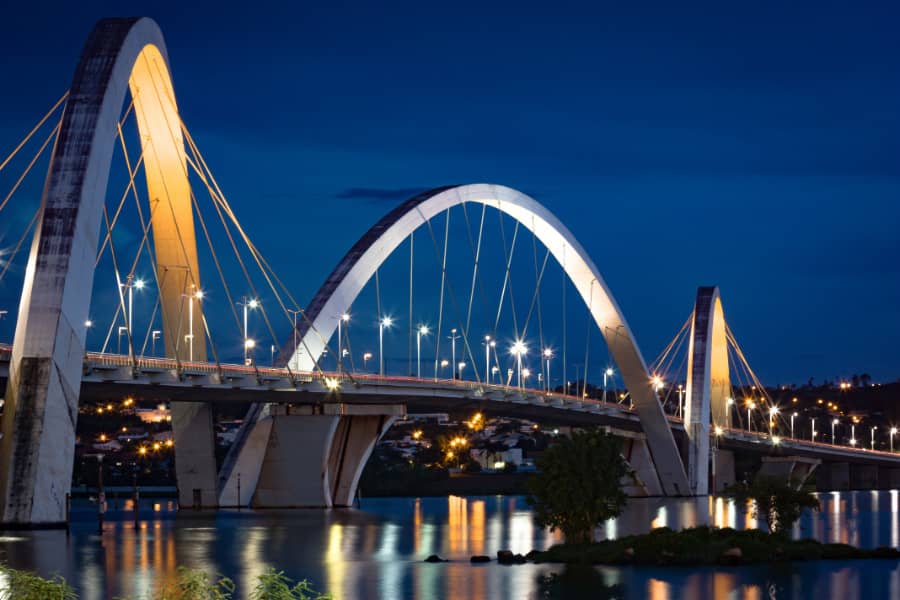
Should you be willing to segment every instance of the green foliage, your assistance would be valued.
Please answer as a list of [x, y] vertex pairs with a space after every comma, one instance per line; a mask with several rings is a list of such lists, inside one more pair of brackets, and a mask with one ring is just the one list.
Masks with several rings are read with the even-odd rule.
[[313, 589], [306, 580], [295, 583], [281, 571], [277, 571], [272, 567], [258, 577], [257, 585], [250, 594], [250, 600], [331, 600], [331, 595], [321, 594]]
[[[738, 564], [829, 559], [862, 559], [869, 558], [898, 560], [900, 552], [894, 548], [859, 549], [845, 544], [823, 544], [812, 539], [792, 540], [757, 529], [739, 530], [728, 528], [712, 528], [703, 526], [677, 531], [666, 528], [657, 528], [646, 534], [629, 536], [588, 545], [580, 544], [559, 544], [535, 556], [535, 562], [553, 562], [580, 565], [615, 564], [658, 565], [693, 565]], [[730, 556], [725, 552], [739, 550], [740, 557]]]
[[51, 579], [44, 579], [32, 573], [13, 569], [5, 565], [0, 565], [0, 574], [6, 583], [5, 588], [0, 588], [0, 600], [78, 600], [74, 591], [61, 576], [56, 575]]
[[804, 508], [819, 510], [819, 501], [814, 494], [797, 486], [794, 482], [778, 478], [763, 476], [759, 476], [750, 484], [739, 483], [729, 488], [728, 492], [732, 493], [741, 501], [754, 500], [752, 517], [764, 520], [770, 532], [777, 535], [787, 536], [794, 523], [798, 520]]
[[235, 589], [235, 585], [230, 579], [222, 577], [217, 579], [209, 575], [205, 571], [183, 567], [178, 567], [175, 581], [162, 587], [155, 596], [155, 600], [230, 600]]
[[529, 480], [527, 501], [535, 509], [535, 520], [538, 525], [561, 530], [569, 543], [586, 543], [592, 541], [594, 528], [611, 518], [619, 515], [627, 499], [621, 485], [621, 479], [629, 474], [629, 469], [621, 454], [620, 443], [618, 439], [598, 429], [574, 432], [571, 438], [564, 438], [557, 444], [547, 449], [537, 461], [538, 473]]

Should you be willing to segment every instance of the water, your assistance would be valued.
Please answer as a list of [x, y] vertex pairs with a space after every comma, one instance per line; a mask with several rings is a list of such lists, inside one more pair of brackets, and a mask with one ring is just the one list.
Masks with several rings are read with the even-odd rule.
[[[338, 599], [421, 600], [449, 598], [471, 600], [511, 598], [684, 598], [697, 599], [814, 598], [818, 600], [900, 598], [900, 564], [896, 561], [824, 561], [727, 568], [604, 567], [573, 572], [560, 565], [469, 565], [472, 554], [494, 555], [501, 548], [520, 553], [547, 548], [561, 537], [533, 526], [531, 512], [521, 497], [477, 497], [368, 499], [361, 510], [226, 512], [196, 516], [175, 513], [172, 502], [147, 503], [137, 530], [133, 528], [130, 510], [112, 511], [100, 536], [90, 505], [75, 506], [71, 535], [58, 531], [0, 533], [0, 559], [15, 567], [62, 574], [75, 586], [83, 600], [145, 597], [154, 586], [171, 579], [178, 564], [226, 574], [239, 584], [238, 598], [247, 598], [249, 582], [271, 565], [296, 579], [306, 578]], [[822, 512], [803, 516], [793, 535], [870, 547], [885, 545], [900, 547], [897, 490], [880, 492], [846, 492], [821, 495]], [[664, 525], [675, 528], [703, 524], [741, 528], [758, 526], [745, 509], [721, 498], [631, 500], [624, 515], [605, 526], [601, 535], [618, 536]], [[430, 553], [452, 560], [438, 565], [421, 562]]]

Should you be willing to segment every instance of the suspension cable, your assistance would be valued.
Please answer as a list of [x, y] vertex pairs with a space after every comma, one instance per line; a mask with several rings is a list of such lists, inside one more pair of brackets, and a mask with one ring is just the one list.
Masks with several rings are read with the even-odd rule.
[[43, 125], [56, 110], [69, 96], [69, 92], [67, 89], [63, 94], [56, 102], [11, 152], [0, 164], [0, 172], [6, 166], [27, 143], [32, 137]]

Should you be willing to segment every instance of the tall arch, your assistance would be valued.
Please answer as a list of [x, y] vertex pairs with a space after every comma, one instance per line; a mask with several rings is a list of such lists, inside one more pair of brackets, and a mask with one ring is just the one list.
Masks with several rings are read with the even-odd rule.
[[433, 217], [454, 206], [469, 202], [487, 205], [509, 215], [530, 231], [547, 247], [574, 285], [603, 334], [632, 398], [648, 440], [648, 445], [665, 495], [685, 495], [690, 493], [684, 468], [667, 419], [659, 402], [644, 360], [622, 313], [596, 267], [572, 234], [550, 211], [529, 196], [506, 186], [487, 184], [473, 184], [438, 188], [411, 198], [386, 215], [361, 238], [338, 264], [307, 308], [305, 322], [298, 325], [299, 347], [283, 355], [290, 356], [290, 366], [303, 370], [311, 370], [337, 326], [340, 315], [346, 312], [374, 272], [410, 234]]
[[[187, 296], [200, 282], [184, 146], [163, 37], [156, 23], [146, 18], [102, 19], [92, 30], [77, 65], [43, 190], [42, 211], [28, 260], [13, 347], [0, 446], [0, 507], [3, 523], [25, 525], [58, 524], [65, 520], [65, 498], [70, 488], [87, 320], [110, 164], [126, 91], [130, 90], [141, 139], [158, 272], [166, 355], [187, 360], [185, 336], [205, 340], [201, 317], [194, 319], [192, 331], [180, 316]], [[178, 453], [177, 472], [182, 504], [216, 502], [212, 420], [206, 404], [173, 404], [173, 426]], [[206, 361], [205, 343], [193, 344], [193, 360]]]
[[708, 494], [710, 425], [726, 427], [727, 400], [731, 394], [725, 317], [718, 287], [702, 287], [698, 289], [694, 309], [688, 351], [688, 375], [686, 385], [685, 427], [689, 440], [688, 463], [688, 478], [694, 495]]

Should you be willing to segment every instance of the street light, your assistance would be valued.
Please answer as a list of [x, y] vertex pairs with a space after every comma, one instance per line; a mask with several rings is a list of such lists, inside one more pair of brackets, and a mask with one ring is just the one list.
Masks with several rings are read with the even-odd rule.
[[156, 355], [155, 349], [157, 340], [160, 339], [161, 334], [161, 330], [153, 330], [151, 333], [151, 355], [154, 356]]
[[890, 452], [892, 453], [894, 452], [893, 441], [894, 435], [898, 432], [898, 428], [896, 427], [891, 427], [889, 431], [890, 435]]
[[816, 418], [812, 416], [811, 421], [811, 441], [815, 442], [816, 431], [815, 428], [815, 422]]
[[490, 357], [491, 351], [496, 345], [496, 341], [492, 340], [491, 335], [485, 335], [484, 339], [485, 341], [485, 376], [490, 384], [491, 382], [491, 378], [489, 374], [492, 374], [493, 372], [490, 367]]
[[857, 441], [855, 437], [855, 424], [851, 424], [851, 437], [850, 442], [851, 446], [856, 446], [857, 442]]
[[748, 422], [747, 424], [748, 432], [752, 431], [751, 411], [755, 408], [755, 403], [752, 401], [747, 401], [747, 414]]
[[458, 370], [458, 377], [461, 381], [463, 378], [462, 374], [464, 369], [467, 365], [466, 362], [462, 361], [457, 364]]
[[363, 355], [364, 368], [364, 372], [366, 371], [367, 367], [367, 361], [371, 359], [372, 357], [372, 353], [370, 352], [364, 352]]
[[611, 367], [607, 367], [603, 373], [603, 396], [602, 398], [603, 402], [606, 402], [606, 397], [608, 385], [608, 378], [612, 377], [615, 371]]
[[682, 418], [684, 404], [683, 400], [685, 391], [683, 388], [682, 384], [678, 384], [677, 388], [679, 399], [678, 412], [678, 416]]
[[343, 371], [343, 363], [342, 340], [342, 323], [349, 323], [350, 319], [350, 315], [347, 313], [343, 313], [338, 320], [337, 329], [337, 349], [338, 353], [337, 355], [338, 371], [339, 373]]
[[832, 445], [836, 444], [835, 432], [835, 428], [839, 421], [836, 417], [832, 422], [832, 426], [831, 430], [832, 436]]
[[121, 354], [121, 340], [123, 335], [127, 334], [128, 330], [128, 326], [118, 326], [117, 347], [117, 354]]
[[195, 290], [192, 294], [186, 295], [183, 294], [183, 297], [187, 297], [189, 302], [189, 334], [185, 335], [185, 339], [187, 339], [189, 343], [189, 360], [193, 361], [194, 330], [193, 325], [193, 302], [196, 298], [198, 302], [202, 300], [204, 296], [203, 290]]
[[870, 430], [871, 432], [871, 440], [870, 447], [872, 451], [874, 451], [875, 441], [875, 431], [877, 430], [877, 426], [872, 426]]
[[798, 416], [798, 412], [793, 412], [790, 419], [791, 437], [792, 439], [796, 439], [794, 433], [794, 418]]
[[250, 365], [253, 363], [252, 352], [256, 344], [255, 340], [247, 338], [244, 343], [244, 357], [245, 365]]
[[391, 327], [393, 323], [392, 317], [384, 316], [379, 322], [379, 372], [382, 377], [384, 376], [384, 365], [383, 342], [384, 330]]
[[769, 435], [772, 436], [773, 434], [774, 420], [776, 415], [778, 414], [779, 410], [776, 406], [772, 406], [769, 410]]
[[[726, 397], [726, 415], [725, 423], [727, 427], [731, 427], [731, 423], [730, 414], [731, 407], [734, 403], [734, 397]], [[793, 438], [793, 432], [792, 435]]]
[[[303, 312], [302, 309], [287, 309], [288, 313], [292, 314], [293, 336], [293, 343], [291, 351], [291, 358], [298, 353], [297, 326], [297, 316]], [[299, 369], [299, 359], [295, 367]], [[290, 365], [290, 358], [287, 364]]]
[[550, 393], [550, 361], [553, 357], [552, 349], [546, 347], [543, 351], [543, 356], [546, 364], [545, 381], [546, 391]]
[[443, 379], [444, 374], [444, 370], [448, 367], [450, 363], [447, 359], [443, 359], [440, 361], [441, 373]]
[[421, 380], [421, 340], [422, 336], [429, 334], [429, 328], [425, 325], [420, 325], [417, 331], [417, 378]]
[[664, 382], [662, 378], [658, 375], [654, 375], [652, 378], [652, 382], [654, 387], [654, 389], [657, 393], [661, 391], [664, 387]]
[[243, 307], [243, 328], [244, 354], [243, 356], [245, 365], [247, 364], [248, 354], [247, 350], [254, 346], [248, 346], [248, 308], [254, 310], [260, 306], [260, 304], [258, 300], [254, 298], [249, 300], [247, 296], [243, 296], [241, 301], [235, 303]]
[[527, 384], [527, 380], [530, 376], [531, 374], [530, 369], [526, 368], [525, 367], [522, 371], [522, 378], [524, 383]]
[[527, 353], [527, 347], [523, 340], [518, 340], [510, 347], [510, 353], [516, 357], [517, 365], [517, 379], [518, 387], [522, 389], [522, 356]]
[[[457, 335], [457, 329], [452, 327], [451, 331], [451, 335], [447, 338], [451, 340], [451, 362], [455, 370], [457, 365], [456, 356], [456, 340], [462, 337]], [[452, 378], [455, 379], [457, 378], [457, 374], [455, 371]]]

